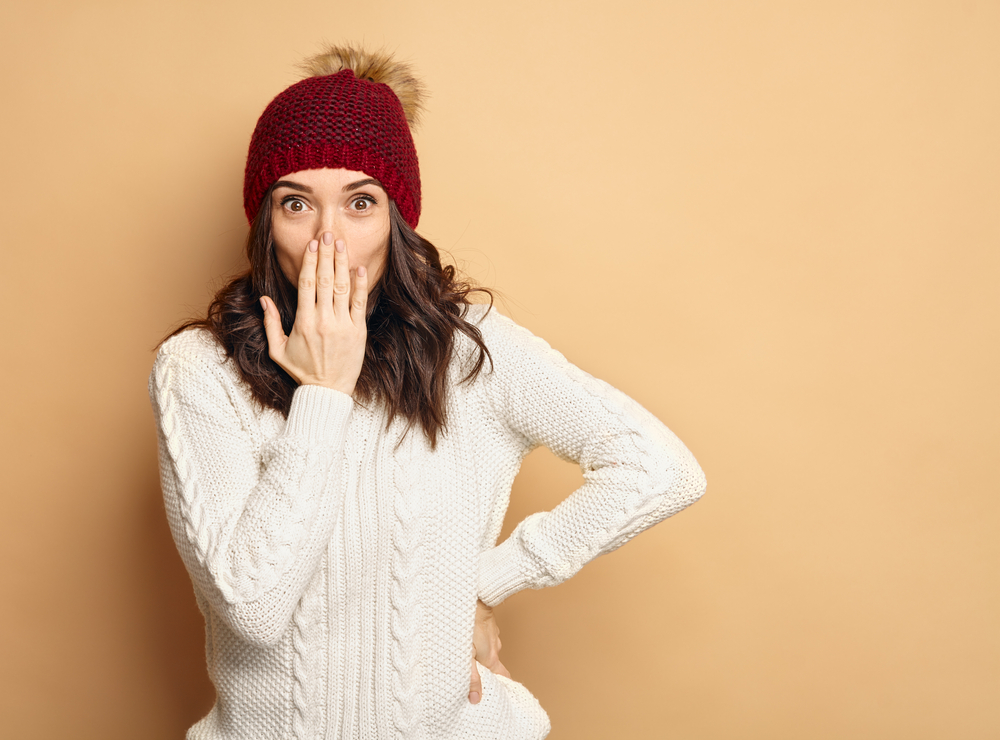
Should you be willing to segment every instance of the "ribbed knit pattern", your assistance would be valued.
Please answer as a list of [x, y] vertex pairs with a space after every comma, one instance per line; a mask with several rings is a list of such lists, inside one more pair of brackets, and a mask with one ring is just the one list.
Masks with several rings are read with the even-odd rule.
[[363, 172], [379, 180], [409, 225], [416, 228], [421, 210], [421, 193], [418, 161], [411, 133], [400, 102], [388, 85], [357, 79], [350, 69], [335, 74], [308, 78], [292, 85], [275, 97], [259, 118], [249, 148], [244, 177], [244, 206], [248, 220], [252, 222], [266, 190], [283, 176], [299, 171], [323, 168], [341, 168]]
[[[525, 686], [480, 668], [484, 691], [480, 704], [468, 704], [469, 658], [477, 596], [491, 605], [522, 589], [559, 584], [596, 555], [613, 550], [646, 528], [695, 501], [704, 490], [704, 477], [692, 456], [670, 431], [631, 399], [571, 365], [549, 346], [506, 318], [477, 306], [469, 309], [469, 319], [478, 323], [495, 362], [473, 384], [460, 384], [474, 347], [461, 335], [451, 367], [448, 428], [435, 449], [415, 430], [406, 436], [398, 419], [387, 428], [382, 406], [364, 408], [335, 390], [311, 386], [297, 388], [288, 418], [256, 405], [209, 334], [193, 329], [167, 340], [158, 354], [148, 385], [159, 429], [161, 477], [169, 523], [205, 618], [209, 672], [219, 695], [212, 712], [189, 730], [188, 738], [326, 738], [534, 740], [548, 734], [549, 719]], [[530, 516], [496, 547], [514, 476], [525, 454], [540, 443], [581, 464], [585, 483], [551, 511]]]

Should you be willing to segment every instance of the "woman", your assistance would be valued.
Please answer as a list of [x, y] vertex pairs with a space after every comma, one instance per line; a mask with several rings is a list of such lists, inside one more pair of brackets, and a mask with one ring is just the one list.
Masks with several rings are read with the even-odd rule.
[[[420, 212], [419, 172], [410, 129], [419, 108], [420, 88], [403, 64], [351, 49], [333, 48], [307, 62], [308, 77], [279, 94], [260, 117], [249, 148], [244, 187], [250, 269], [218, 292], [205, 320], [190, 322], [161, 344], [150, 379], [150, 393], [159, 428], [161, 476], [169, 523], [205, 618], [208, 668], [217, 692], [216, 706], [187, 734], [191, 738], [542, 738], [549, 732], [548, 717], [528, 691], [510, 678], [497, 657], [500, 643], [491, 608], [521, 589], [553, 585], [701, 496], [705, 481], [693, 457], [671, 432], [634, 401], [569, 364], [561, 355], [496, 311], [469, 302], [470, 289], [415, 230]], [[552, 511], [531, 515], [497, 546], [512, 481], [524, 456], [540, 443], [581, 465], [586, 483]]]

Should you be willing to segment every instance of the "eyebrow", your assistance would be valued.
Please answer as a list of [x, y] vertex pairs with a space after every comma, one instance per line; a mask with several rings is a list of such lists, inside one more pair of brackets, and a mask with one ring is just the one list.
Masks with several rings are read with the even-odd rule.
[[313, 189], [305, 185], [288, 180], [280, 180], [274, 184], [273, 189], [277, 189], [281, 187], [284, 187], [300, 191], [311, 194], [313, 193]]
[[381, 183], [377, 180], [373, 178], [367, 178], [344, 186], [341, 192], [349, 192], [370, 185], [374, 185], [382, 188]]
[[[314, 192], [311, 187], [289, 180], [280, 180], [274, 184], [273, 189], [277, 189], [281, 187], [289, 188], [310, 194]], [[366, 186], [374, 185], [382, 188], [381, 183], [377, 180], [373, 178], [368, 178], [344, 185], [342, 192], [350, 192]]]

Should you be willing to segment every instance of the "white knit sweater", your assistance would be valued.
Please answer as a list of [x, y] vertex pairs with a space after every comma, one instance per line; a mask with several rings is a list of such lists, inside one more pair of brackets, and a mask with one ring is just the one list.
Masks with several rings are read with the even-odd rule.
[[[542, 341], [500, 314], [474, 305], [467, 317], [479, 325], [493, 360], [473, 383], [462, 383], [474, 345], [460, 334], [451, 367], [447, 430], [433, 451], [418, 428], [404, 436], [402, 421], [388, 426], [381, 406], [364, 407], [339, 391], [317, 386], [297, 387], [288, 417], [256, 405], [214, 339], [202, 329], [185, 331], [161, 345], [148, 385], [159, 430], [161, 478], [169, 524], [205, 617], [208, 669], [218, 695], [213, 710], [189, 730], [188, 738], [365, 738], [533, 740], [549, 733], [548, 716], [527, 689], [480, 666], [484, 693], [478, 705], [468, 703], [471, 644], [477, 596], [492, 606], [521, 589], [551, 586], [570, 577], [595, 556], [615, 549], [643, 530], [694, 502], [705, 489], [703, 474], [691, 454], [671, 432], [636, 402], [572, 365]], [[554, 509], [527, 517], [506, 541], [496, 547], [514, 477], [524, 456], [539, 444], [580, 465], [586, 482]]]

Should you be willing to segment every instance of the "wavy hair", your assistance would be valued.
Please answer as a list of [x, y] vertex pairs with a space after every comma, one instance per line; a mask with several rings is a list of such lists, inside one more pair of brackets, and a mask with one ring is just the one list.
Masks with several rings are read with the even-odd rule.
[[[438, 249], [409, 226], [390, 198], [390, 233], [385, 269], [369, 296], [367, 315], [368, 332], [365, 356], [354, 394], [357, 401], [385, 403], [389, 423], [398, 416], [405, 418], [407, 432], [418, 424], [433, 448], [447, 421], [448, 366], [455, 351], [456, 332], [465, 335], [477, 347], [470, 368], [461, 382], [471, 382], [483, 370], [489, 351], [477, 327], [463, 318], [469, 295], [478, 291], [489, 296], [492, 308], [493, 296], [489, 289], [477, 287], [459, 277], [453, 265], [442, 265]], [[187, 321], [160, 341], [192, 327], [208, 329], [224, 349], [257, 403], [287, 415], [297, 383], [269, 356], [260, 298], [263, 294], [271, 297], [279, 312], [285, 334], [290, 333], [295, 319], [298, 289], [285, 276], [278, 263], [271, 231], [271, 186], [252, 222], [246, 245], [249, 269], [223, 286], [211, 301], [205, 318]]]

